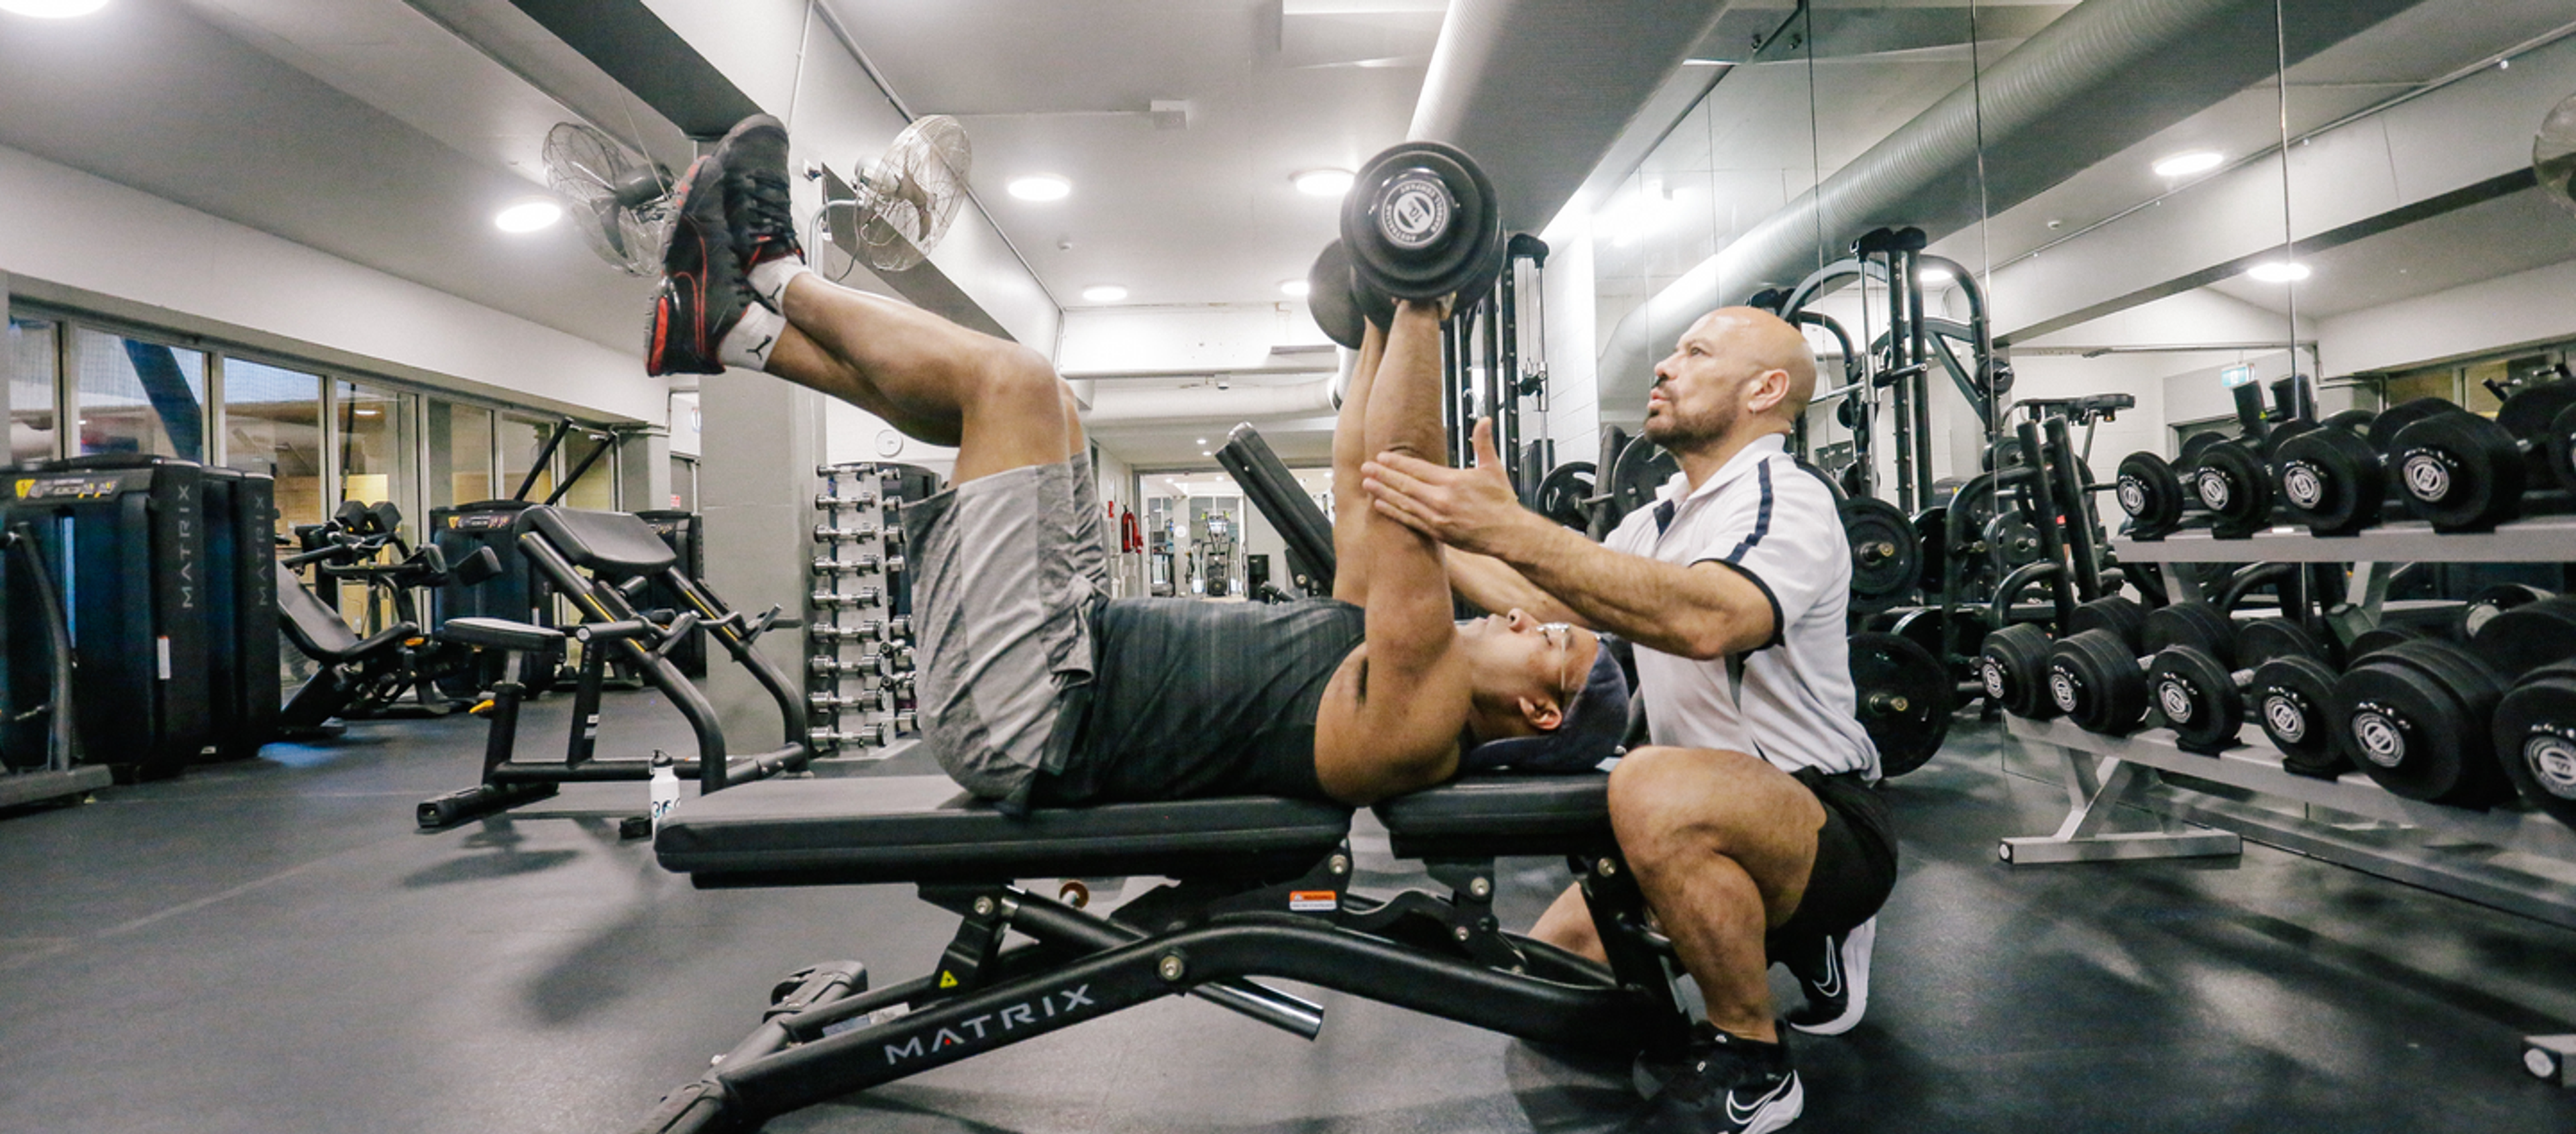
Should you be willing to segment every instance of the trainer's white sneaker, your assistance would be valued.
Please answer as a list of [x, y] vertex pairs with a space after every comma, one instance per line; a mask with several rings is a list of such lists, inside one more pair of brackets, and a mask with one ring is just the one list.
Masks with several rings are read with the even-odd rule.
[[1800, 1032], [1818, 1035], [1838, 1035], [1851, 1030], [1863, 1017], [1867, 1004], [1876, 925], [1874, 917], [1844, 934], [1826, 937], [1823, 948], [1814, 956], [1791, 959], [1788, 964], [1806, 996], [1806, 1005], [1786, 1017], [1790, 1026]]

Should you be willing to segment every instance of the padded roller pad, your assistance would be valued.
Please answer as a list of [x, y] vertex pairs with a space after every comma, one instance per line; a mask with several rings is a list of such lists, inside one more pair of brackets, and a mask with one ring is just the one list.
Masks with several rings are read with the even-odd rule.
[[576, 566], [613, 575], [626, 576], [658, 572], [677, 564], [676, 553], [658, 537], [646, 521], [630, 513], [590, 511], [551, 507], [531, 508], [526, 520]]
[[1502, 775], [1473, 777], [1378, 803], [1372, 810], [1389, 831], [1392, 853], [1404, 858], [1475, 858], [1510, 855], [1559, 855], [1601, 850], [1613, 842], [1606, 797], [1607, 774], [1589, 772], [1564, 775]]
[[438, 627], [436, 636], [442, 640], [509, 651], [530, 652], [547, 649], [561, 642], [565, 636], [561, 631], [531, 624], [490, 617], [468, 616], [449, 619]]
[[1277, 878], [1300, 873], [1340, 846], [1349, 829], [1351, 811], [1339, 805], [1268, 797], [1243, 797], [1037, 810], [1017, 820], [964, 793], [946, 776], [763, 780], [680, 801], [655, 837], [656, 854], [665, 869], [693, 875], [700, 886], [884, 883], [986, 883], [1038, 877], [1152, 875], [1179, 878]]

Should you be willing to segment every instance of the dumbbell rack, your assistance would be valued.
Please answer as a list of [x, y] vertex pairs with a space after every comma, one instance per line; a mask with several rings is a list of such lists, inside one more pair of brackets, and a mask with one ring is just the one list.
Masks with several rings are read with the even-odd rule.
[[822, 488], [814, 502], [824, 521], [813, 531], [818, 553], [811, 565], [815, 585], [808, 595], [806, 670], [809, 708], [816, 723], [808, 736], [818, 751], [855, 751], [863, 759], [885, 759], [897, 737], [915, 731], [912, 634], [900, 597], [907, 585], [902, 529], [896, 519], [896, 502], [883, 491], [890, 471], [870, 462], [817, 468]]
[[[2236, 854], [2244, 838], [2561, 926], [2576, 927], [2576, 833], [2520, 802], [2483, 812], [2415, 801], [2395, 795], [2356, 771], [2331, 781], [2291, 775], [2257, 723], [2244, 726], [2245, 745], [2216, 757], [2183, 752], [2171, 730], [2156, 728], [2123, 738], [2088, 733], [2066, 721], [2008, 718], [2009, 735], [2062, 753], [2070, 812], [2052, 835], [2003, 839], [1998, 854], [2013, 865]], [[2552, 516], [2504, 524], [2492, 532], [2438, 534], [2421, 521], [2399, 521], [2346, 537], [2316, 537], [2301, 528], [2277, 528], [2240, 539], [2218, 539], [2206, 531], [2185, 531], [2156, 540], [2113, 539], [2112, 547], [2125, 564], [2161, 564], [2171, 594], [2188, 593], [2202, 566], [2268, 562], [2352, 563], [2349, 601], [2376, 616], [2396, 567], [2409, 562], [2561, 562], [2576, 558], [2576, 516]], [[2523, 1065], [2535, 1076], [2576, 1087], [2576, 1035], [2525, 1036]], [[2121, 805], [2137, 806], [2198, 827], [2187, 831], [2107, 832], [2102, 829]], [[2295, 812], [2194, 788], [2192, 779], [2298, 805]]]

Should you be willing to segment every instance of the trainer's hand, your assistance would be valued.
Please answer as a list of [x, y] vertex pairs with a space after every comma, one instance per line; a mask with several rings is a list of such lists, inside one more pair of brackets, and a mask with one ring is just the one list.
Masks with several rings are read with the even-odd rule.
[[1516, 532], [1529, 523], [1545, 521], [1520, 506], [1492, 440], [1490, 418], [1477, 421], [1471, 439], [1476, 461], [1472, 469], [1453, 469], [1398, 452], [1385, 452], [1362, 466], [1364, 489], [1371, 495], [1374, 512], [1449, 546], [1480, 554], [1497, 555]]

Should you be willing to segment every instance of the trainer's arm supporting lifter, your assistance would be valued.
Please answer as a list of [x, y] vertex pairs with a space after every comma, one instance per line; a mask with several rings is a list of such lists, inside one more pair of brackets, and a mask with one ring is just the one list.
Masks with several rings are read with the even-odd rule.
[[[1686, 567], [1612, 550], [1520, 506], [1501, 474], [1488, 423], [1478, 423], [1475, 439], [1479, 467], [1456, 471], [1406, 453], [1382, 453], [1367, 468], [1376, 512], [1414, 531], [1450, 543], [1462, 593], [1479, 605], [1498, 610], [1517, 606], [1536, 615], [1574, 621], [1659, 651], [1705, 660], [1760, 648], [1772, 639], [1776, 622], [1768, 596], [1747, 576], [1721, 563], [1701, 562]], [[1550, 600], [1532, 606], [1533, 596]]]

